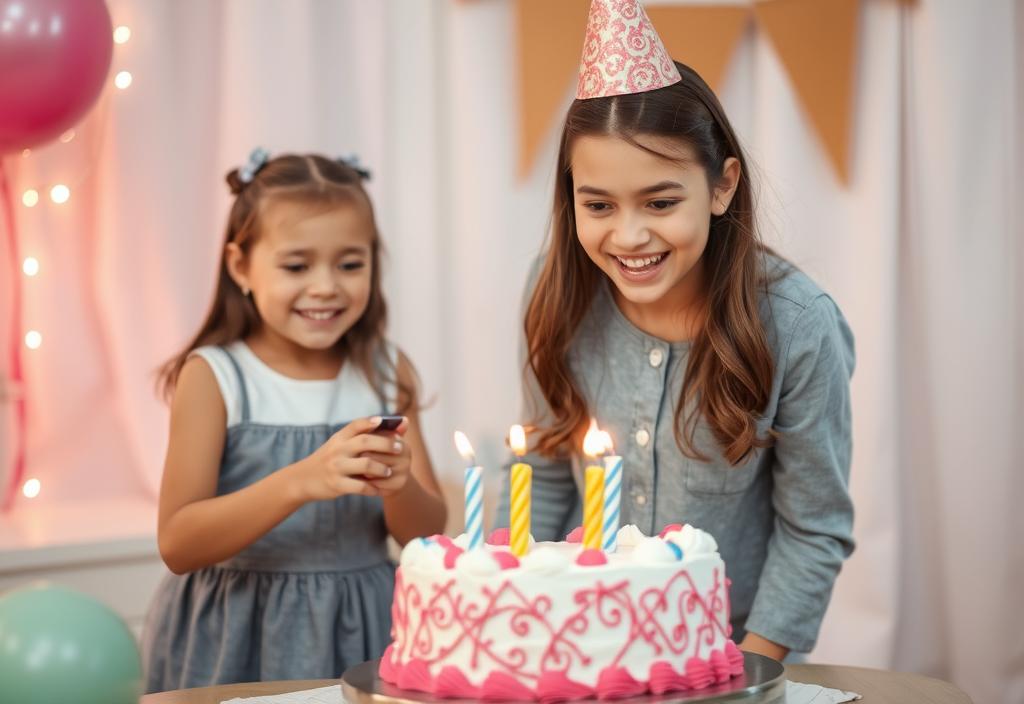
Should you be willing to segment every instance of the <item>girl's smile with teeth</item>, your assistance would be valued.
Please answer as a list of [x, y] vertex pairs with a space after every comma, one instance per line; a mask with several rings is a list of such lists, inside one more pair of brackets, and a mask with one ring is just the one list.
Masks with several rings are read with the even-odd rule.
[[337, 316], [342, 312], [341, 309], [297, 309], [296, 312], [301, 316], [308, 319], [320, 321], [329, 320]]
[[668, 253], [663, 252], [651, 255], [627, 257], [617, 255], [613, 255], [622, 266], [633, 269], [637, 269], [659, 263]]

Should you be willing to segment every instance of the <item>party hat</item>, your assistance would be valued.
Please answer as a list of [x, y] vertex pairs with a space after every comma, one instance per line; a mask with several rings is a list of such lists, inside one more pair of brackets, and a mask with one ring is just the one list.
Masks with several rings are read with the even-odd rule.
[[592, 0], [581, 62], [576, 98], [585, 99], [643, 92], [658, 89], [679, 82], [682, 78], [638, 0]]

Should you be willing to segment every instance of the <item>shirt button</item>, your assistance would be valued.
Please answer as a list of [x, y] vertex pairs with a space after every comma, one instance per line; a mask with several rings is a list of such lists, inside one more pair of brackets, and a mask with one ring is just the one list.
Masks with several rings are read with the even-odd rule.
[[649, 354], [649, 362], [651, 366], [656, 368], [660, 366], [663, 361], [664, 356], [661, 349], [656, 348], [651, 350]]
[[646, 497], [643, 495], [640, 495], [636, 496], [635, 500], [638, 505], [642, 506], [646, 504]]
[[650, 436], [649, 432], [645, 429], [639, 429], [635, 434], [635, 439], [638, 444], [642, 447], [646, 447], [650, 440]]

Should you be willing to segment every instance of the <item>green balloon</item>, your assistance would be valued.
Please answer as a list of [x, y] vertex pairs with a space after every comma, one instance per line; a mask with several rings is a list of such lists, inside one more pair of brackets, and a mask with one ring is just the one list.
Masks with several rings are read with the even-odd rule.
[[3, 701], [45, 704], [101, 704], [129, 704], [137, 701], [142, 689], [141, 661], [134, 638], [120, 617], [111, 609], [90, 597], [62, 587], [46, 584], [34, 584], [0, 594], [0, 690]]

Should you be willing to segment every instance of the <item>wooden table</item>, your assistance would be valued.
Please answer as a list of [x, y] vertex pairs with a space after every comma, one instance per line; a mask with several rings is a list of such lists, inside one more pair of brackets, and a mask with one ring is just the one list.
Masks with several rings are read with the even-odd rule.
[[[968, 696], [952, 684], [920, 675], [854, 667], [806, 664], [785, 666], [787, 678], [793, 681], [856, 692], [864, 696], [859, 704], [973, 704]], [[230, 698], [274, 694], [326, 686], [337, 683], [337, 680], [295, 680], [287, 681], [235, 684], [175, 691], [146, 695], [140, 699], [140, 704], [217, 704]]]

